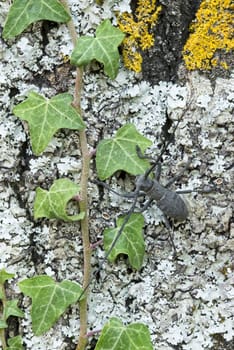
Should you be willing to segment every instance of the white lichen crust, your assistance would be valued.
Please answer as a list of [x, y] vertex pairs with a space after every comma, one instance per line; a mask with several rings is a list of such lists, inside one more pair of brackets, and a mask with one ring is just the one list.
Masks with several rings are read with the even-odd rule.
[[[177, 260], [173, 255], [173, 251], [162, 216], [155, 203], [144, 213], [146, 223], [144, 229], [146, 252], [143, 268], [138, 273], [129, 269], [127, 260], [122, 258], [115, 264], [105, 263], [98, 283], [92, 282], [89, 306], [89, 329], [100, 329], [111, 316], [120, 317], [125, 323], [140, 322], [148, 324], [155, 350], [171, 350], [177, 347], [184, 350], [198, 350], [211, 349], [217, 334], [229, 343], [234, 337], [234, 267], [233, 254], [234, 248], [233, 207], [233, 137], [234, 77], [212, 81], [197, 73], [189, 74], [185, 86], [162, 82], [153, 88], [139, 76], [120, 67], [120, 71], [114, 82], [108, 79], [96, 63], [85, 68], [82, 104], [90, 149], [95, 148], [101, 139], [113, 136], [118, 128], [128, 122], [134, 123], [139, 131], [154, 142], [147, 154], [155, 158], [163, 141], [165, 122], [172, 121], [170, 133], [179, 117], [183, 115], [172, 142], [163, 156], [161, 183], [176, 175], [191, 157], [192, 162], [182, 178], [174, 185], [174, 189], [215, 189], [209, 193], [193, 193], [185, 195], [190, 207], [190, 217], [183, 223], [172, 223], [174, 243], [177, 251]], [[60, 281], [64, 279], [82, 282], [82, 249], [79, 224], [44, 220], [33, 220], [33, 204], [36, 186], [48, 189], [56, 178], [68, 177], [79, 183], [81, 167], [78, 133], [64, 129], [56, 134], [47, 150], [37, 158], [32, 154], [27, 126], [12, 114], [12, 107], [24, 99], [29, 91], [34, 90], [49, 97], [59, 92], [58, 86], [40, 81], [39, 77], [62, 63], [61, 54], [70, 54], [72, 49], [66, 27], [54, 28], [49, 32], [47, 49], [43, 52], [39, 22], [35, 25], [36, 31], [28, 30], [10, 42], [2, 42], [0, 69], [0, 204], [1, 211], [0, 230], [0, 268], [15, 273], [18, 280], [45, 273]], [[21, 323], [21, 331], [27, 350], [48, 350], [67, 349], [67, 339], [77, 340], [79, 329], [79, 309], [74, 305], [47, 334], [37, 337], [32, 334], [28, 299], [24, 299], [23, 304], [26, 314]], [[101, 239], [103, 229], [113, 225], [117, 216], [126, 212], [132, 203], [105, 190], [102, 201], [97, 187], [91, 182], [89, 188], [91, 235], [92, 244]], [[78, 30], [85, 35], [91, 33], [101, 20], [113, 16], [114, 10], [130, 11], [129, 1], [104, 1], [102, 8], [92, 1], [70, 1], [72, 12]], [[109, 181], [112, 187], [121, 191], [132, 191], [134, 187], [134, 177], [130, 176], [123, 178], [118, 174]], [[99, 266], [99, 261], [104, 255], [101, 246], [93, 254], [92, 262], [94, 270]], [[0, 18], [6, 15], [9, 4], [0, 2]], [[17, 297], [19, 291], [14, 281], [10, 285]], [[92, 166], [91, 179], [97, 178]], [[75, 81], [72, 72], [70, 80]]]

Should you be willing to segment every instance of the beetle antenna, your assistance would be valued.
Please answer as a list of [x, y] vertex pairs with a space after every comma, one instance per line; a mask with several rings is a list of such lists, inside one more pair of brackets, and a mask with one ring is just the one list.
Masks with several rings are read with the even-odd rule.
[[[131, 207], [124, 218], [123, 222], [115, 237], [110, 246], [105, 256], [99, 265], [98, 269], [96, 270], [88, 283], [84, 288], [81, 293], [78, 299], [78, 301], [80, 301], [87, 291], [93, 279], [93, 277], [97, 276], [97, 275], [102, 269], [104, 264], [107, 260], [111, 252], [116, 244], [124, 229], [130, 217], [134, 211], [134, 209], [135, 209], [138, 197], [138, 194], [136, 194], [133, 202]], [[139, 193], [139, 188], [138, 191]]]
[[190, 96], [189, 100], [190, 100], [186, 107], [177, 121], [177, 122], [172, 133], [170, 135], [167, 141], [165, 140], [162, 148], [159, 155], [158, 156], [155, 161], [150, 168], [146, 171], [144, 175], [144, 179], [146, 180], [150, 174], [156, 167], [157, 165], [160, 161], [162, 156], [166, 150], [168, 146], [172, 141], [172, 139], [177, 129], [180, 122], [188, 110], [188, 109], [191, 105], [193, 101], [193, 100]]

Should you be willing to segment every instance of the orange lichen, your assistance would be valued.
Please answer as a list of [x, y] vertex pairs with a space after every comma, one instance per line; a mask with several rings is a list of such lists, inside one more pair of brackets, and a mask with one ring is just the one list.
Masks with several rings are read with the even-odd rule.
[[142, 63], [142, 57], [139, 50], [145, 50], [149, 48], [154, 45], [154, 38], [152, 33], [149, 33], [155, 25], [158, 19], [158, 16], [161, 10], [161, 6], [156, 7], [156, 0], [138, 0], [136, 9], [135, 13], [136, 21], [132, 14], [126, 12], [119, 15], [118, 18], [118, 26], [126, 35], [122, 45], [123, 47], [123, 60], [124, 64], [127, 68], [136, 72], [140, 72]]
[[186, 65], [189, 70], [200, 69], [206, 70], [219, 65], [228, 70], [228, 64], [224, 61], [220, 61], [215, 55], [219, 49], [224, 53], [229, 52], [234, 49], [234, 26], [233, 28], [234, 18], [233, 14], [234, 9], [233, 0], [203, 0], [199, 9], [196, 15], [196, 18], [194, 22], [191, 26], [191, 33], [184, 47], [183, 53], [183, 57]]

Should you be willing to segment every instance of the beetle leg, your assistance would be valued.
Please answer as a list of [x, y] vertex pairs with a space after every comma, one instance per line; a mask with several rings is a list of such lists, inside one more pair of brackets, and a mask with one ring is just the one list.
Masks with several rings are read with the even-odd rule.
[[159, 181], [161, 174], [161, 162], [158, 162], [158, 166], [156, 168], [155, 173], [155, 177], [157, 181]]
[[209, 193], [215, 191], [217, 191], [217, 189], [214, 185], [213, 187], [210, 187], [202, 189], [182, 190], [176, 190], [175, 192], [179, 194], [197, 193]]
[[137, 144], [136, 146], [136, 150], [137, 154], [140, 159], [147, 159], [151, 161], [155, 160], [153, 158], [142, 153], [142, 152], [139, 146]]
[[131, 193], [126, 193], [128, 192], [122, 193], [120, 193], [112, 189], [109, 185], [104, 182], [98, 180], [94, 180], [93, 183], [96, 183], [94, 184], [99, 185], [103, 187], [113, 193], [121, 197], [128, 198], [135, 198], [136, 196], [136, 191], [135, 191]]
[[173, 236], [173, 231], [169, 222], [169, 221], [165, 215], [163, 213], [164, 218], [164, 222], [167, 229], [168, 229], [168, 233], [171, 244], [174, 251], [174, 256], [176, 259], [177, 255], [177, 251], [174, 243]]

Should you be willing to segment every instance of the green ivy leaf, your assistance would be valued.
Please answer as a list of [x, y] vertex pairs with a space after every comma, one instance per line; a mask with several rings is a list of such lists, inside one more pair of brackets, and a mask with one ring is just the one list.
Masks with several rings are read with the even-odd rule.
[[5, 281], [14, 277], [15, 275], [11, 273], [6, 272], [6, 271], [7, 270], [3, 269], [1, 270], [0, 271], [0, 284], [4, 284]]
[[18, 300], [9, 300], [8, 302], [7, 300], [4, 310], [4, 319], [7, 320], [9, 316], [24, 317], [24, 314], [22, 310], [17, 306]]
[[51, 219], [55, 219], [53, 218], [60, 219], [66, 221], [73, 221], [82, 220], [84, 217], [84, 213], [82, 212], [76, 215], [67, 215], [66, 210], [67, 204], [74, 196], [78, 194], [80, 190], [80, 186], [74, 183], [68, 179], [59, 179], [55, 180], [49, 191], [44, 190], [39, 187], [36, 190], [36, 195], [34, 203], [34, 215], [35, 219], [45, 217]]
[[96, 36], [95, 38], [88, 36], [80, 37], [77, 42], [76, 46], [72, 53], [71, 58], [71, 63], [77, 66], [85, 65], [95, 59], [104, 65], [104, 71], [110, 78], [114, 79], [117, 74], [119, 66], [119, 56], [118, 47], [121, 43], [125, 35], [117, 28], [114, 27], [109, 20], [104, 20], [98, 27], [96, 31]]
[[148, 328], [144, 324], [138, 323], [133, 323], [126, 327], [123, 324], [119, 319], [115, 318], [111, 318], [109, 322], [104, 326], [95, 348], [95, 350], [121, 350], [125, 349], [130, 350], [154, 350], [150, 339], [150, 334]]
[[22, 345], [22, 340], [21, 336], [15, 336], [15, 337], [8, 339], [8, 346], [6, 350], [22, 350], [24, 349]]
[[[108, 258], [112, 262], [116, 259], [119, 254], [124, 254], [128, 255], [130, 264], [134, 268], [138, 270], [141, 268], [143, 261], [145, 249], [144, 238], [143, 240], [142, 230], [144, 223], [144, 218], [142, 214], [138, 213], [133, 213], [130, 217], [121, 235], [117, 241]], [[124, 216], [117, 219], [117, 228], [109, 228], [104, 230], [104, 248], [106, 252], [110, 249], [112, 243], [118, 233], [121, 226], [123, 222], [125, 217]]]
[[12, 38], [16, 36], [22, 32], [32, 23], [41, 20], [48, 20], [60, 23], [66, 22], [70, 20], [70, 17], [60, 2], [56, 0], [14, 0], [7, 17], [3, 32], [3, 37], [6, 39]]
[[50, 99], [48, 99], [34, 92], [31, 92], [26, 100], [19, 104], [13, 109], [13, 113], [21, 119], [28, 121], [31, 138], [33, 153], [38, 155], [44, 151], [53, 136], [59, 129], [64, 128], [76, 130], [80, 130], [84, 129], [85, 125], [77, 111], [71, 104], [73, 99], [71, 95], [67, 93], [58, 94]]
[[141, 135], [136, 129], [134, 125], [130, 124], [127, 124], [118, 130], [115, 137], [111, 139], [107, 140], [102, 140], [98, 145], [96, 155], [96, 162], [98, 177], [103, 180], [111, 176], [118, 170], [123, 170], [133, 175], [143, 174], [150, 165], [148, 160], [139, 158], [136, 151], [136, 147], [138, 144], [143, 154], [147, 147], [149, 147], [152, 143], [151, 141]]
[[82, 289], [77, 283], [65, 280], [60, 283], [56, 283], [51, 277], [45, 275], [41, 275], [21, 281], [19, 284], [20, 289], [25, 295], [29, 296], [32, 300], [31, 316], [32, 318], [32, 328], [35, 335], [40, 335], [44, 333], [49, 330], [63, 313], [64, 313], [68, 306], [76, 302], [81, 294], [82, 293]]

